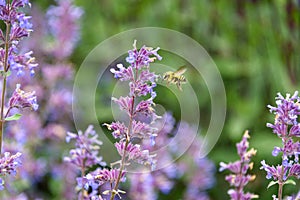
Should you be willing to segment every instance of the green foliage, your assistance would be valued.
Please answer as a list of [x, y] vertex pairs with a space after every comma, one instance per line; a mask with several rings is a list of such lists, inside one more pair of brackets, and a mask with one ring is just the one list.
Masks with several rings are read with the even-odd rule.
[[19, 120], [21, 118], [22, 114], [15, 114], [9, 117], [5, 118], [5, 121], [10, 121]]

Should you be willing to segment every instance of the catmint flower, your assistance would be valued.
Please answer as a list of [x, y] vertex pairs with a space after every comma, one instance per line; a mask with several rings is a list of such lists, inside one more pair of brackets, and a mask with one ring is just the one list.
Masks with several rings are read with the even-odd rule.
[[[4, 155], [4, 157], [0, 158], [0, 176], [11, 175], [9, 174], [16, 175], [17, 166], [18, 168], [21, 164], [20, 158], [21, 154], [20, 152], [16, 153], [17, 154], [12, 155], [8, 152], [5, 152]], [[4, 188], [4, 181], [1, 177], [0, 179], [0, 190], [3, 190]]]
[[[127, 162], [132, 161], [145, 165], [150, 165], [153, 170], [155, 166], [155, 161], [153, 158], [156, 156], [149, 153], [149, 150], [142, 150], [140, 145], [139, 144], [135, 144], [129, 143], [125, 150], [125, 142], [123, 141], [121, 141], [114, 144], [117, 150], [121, 157], [123, 157], [127, 158]], [[125, 151], [125, 155], [124, 153]]]
[[[103, 169], [98, 168], [98, 169], [86, 175], [86, 180], [89, 181], [94, 181], [101, 185], [102, 184], [106, 182], [112, 183], [116, 181], [120, 172], [120, 170], [116, 169], [110, 169], [110, 170], [105, 168]], [[126, 179], [125, 178], [125, 172], [123, 171], [121, 175], [121, 180], [123, 183]]]
[[119, 81], [124, 81], [133, 80], [134, 78], [133, 72], [133, 68], [131, 67], [126, 68], [122, 65], [124, 64], [117, 64], [116, 67], [117, 65], [117, 70], [113, 68], [110, 69], [111, 73], [113, 73], [115, 78], [121, 80]]
[[9, 101], [9, 108], [16, 108], [21, 109], [29, 107], [30, 108], [36, 111], [38, 108], [37, 100], [35, 94], [35, 92], [26, 92], [20, 89], [21, 85], [19, 84], [17, 84], [16, 88], [12, 96]]
[[103, 125], [107, 127], [107, 129], [111, 131], [111, 130], [113, 131], [112, 134], [114, 138], [125, 138], [128, 130], [127, 126], [123, 123], [119, 122], [113, 122], [110, 124], [104, 123]]
[[139, 70], [140, 69], [145, 66], [148, 67], [150, 63], [155, 61], [155, 59], [161, 60], [163, 58], [156, 52], [161, 48], [152, 49], [154, 48], [143, 46], [139, 51], [136, 46], [136, 42], [135, 40], [133, 45], [134, 49], [128, 51], [128, 56], [126, 59], [127, 62], [131, 64], [131, 66]]
[[104, 165], [106, 164], [102, 161], [102, 157], [98, 155], [100, 147], [102, 143], [98, 138], [97, 140], [98, 136], [94, 130], [92, 125], [90, 125], [86, 130], [84, 133], [82, 131], [78, 131], [78, 134], [69, 132], [67, 133], [66, 140], [68, 143], [71, 139], [75, 140], [75, 144], [76, 148], [71, 150], [70, 151], [70, 157], [65, 157], [64, 160], [71, 163], [75, 165], [80, 169], [85, 166], [92, 166], [97, 164]]
[[7, 39], [4, 36], [2, 30], [0, 33], [0, 40], [2, 40], [4, 45], [5, 42], [9, 42], [8, 53], [8, 57], [7, 64], [4, 56], [6, 51], [4, 47], [0, 48], [0, 59], [1, 67], [6, 73], [10, 68], [12, 71], [16, 71], [18, 76], [24, 75], [24, 70], [28, 70], [32, 76], [34, 75], [36, 66], [37, 68], [37, 63], [35, 63], [35, 58], [31, 56], [32, 51], [25, 53], [18, 53], [18, 47], [19, 41], [24, 38], [29, 36], [30, 32], [32, 32], [32, 25], [30, 21], [31, 16], [26, 16], [19, 8], [25, 7], [26, 5], [30, 5], [29, 1], [19, 0], [13, 0], [12, 2], [8, 1], [6, 4], [4, 0], [4, 2], [0, 3], [0, 20], [3, 20], [8, 28], [8, 26], [10, 31], [9, 37], [9, 41], [4, 41]]
[[30, 75], [33, 76], [35, 73], [35, 69], [38, 65], [39, 64], [35, 63], [35, 58], [31, 56], [33, 52], [31, 51], [28, 52], [22, 55], [10, 55], [9, 58], [8, 62], [12, 70], [18, 71], [17, 72], [17, 76], [21, 76], [24, 75], [24, 70], [28, 70], [30, 71]]
[[51, 33], [56, 40], [51, 50], [55, 57], [61, 60], [71, 55], [75, 46], [79, 40], [80, 36], [80, 30], [78, 22], [80, 18], [83, 14], [83, 10], [79, 7], [74, 6], [73, 0], [57, 0], [58, 6], [52, 6], [47, 10], [48, 23]]
[[[150, 165], [153, 171], [156, 165], [155, 155], [151, 155], [149, 149], [146, 149], [147, 145], [143, 145], [143, 140], [150, 140], [152, 145], [156, 144], [154, 140], [156, 136], [155, 129], [150, 127], [150, 124], [154, 122], [158, 117], [155, 113], [153, 100], [156, 96], [156, 92], [152, 90], [157, 86], [155, 82], [158, 76], [154, 72], [150, 72], [149, 65], [157, 59], [161, 59], [157, 52], [159, 48], [155, 49], [144, 46], [138, 50], [136, 46], [136, 42], [134, 40], [133, 49], [128, 51], [128, 56], [126, 60], [130, 65], [124, 68], [123, 64], [119, 64], [110, 70], [114, 75], [114, 77], [120, 81], [129, 81], [128, 85], [130, 90], [128, 96], [116, 98], [114, 96], [112, 99], [120, 108], [126, 112], [129, 118], [129, 124], [127, 125], [121, 122], [113, 122], [110, 124], [105, 123], [104, 125], [111, 131], [114, 138], [119, 138], [120, 140], [114, 144], [121, 158], [122, 159], [110, 165], [114, 165], [119, 164], [119, 167], [122, 173], [131, 162], [136, 162], [143, 165]], [[109, 192], [112, 199], [116, 195], [122, 193], [118, 189], [120, 177], [116, 181]], [[143, 97], [149, 99], [141, 99], [137, 97]], [[140, 144], [136, 144], [135, 140], [138, 140]], [[150, 119], [145, 120], [145, 117]]]
[[227, 168], [232, 174], [226, 176], [225, 179], [230, 185], [234, 187], [233, 189], [228, 190], [228, 193], [232, 200], [238, 200], [258, 198], [258, 195], [253, 194], [248, 192], [246, 194], [244, 191], [244, 187], [250, 182], [248, 181], [252, 181], [255, 179], [255, 175], [249, 175], [247, 174], [248, 170], [253, 168], [253, 162], [251, 162], [251, 158], [256, 154], [256, 150], [252, 149], [248, 150], [249, 146], [249, 144], [248, 140], [250, 137], [248, 133], [248, 131], [246, 131], [243, 136], [242, 140], [236, 145], [238, 153], [240, 159], [232, 163], [233, 162], [231, 162], [227, 164], [223, 162], [220, 163], [220, 167], [219, 171], [223, 171]]
[[[299, 180], [300, 168], [299, 160], [300, 150], [300, 141], [294, 141], [294, 137], [300, 137], [300, 124], [298, 121], [298, 117], [300, 114], [300, 98], [297, 90], [292, 96], [288, 94], [287, 93], [285, 97], [279, 93], [277, 94], [276, 101], [276, 107], [274, 106], [268, 105], [270, 112], [275, 114], [275, 118], [274, 123], [267, 123], [267, 127], [272, 128], [274, 133], [281, 139], [282, 143], [282, 147], [275, 146], [272, 152], [272, 156], [277, 156], [281, 154], [282, 162], [276, 166], [266, 164], [265, 160], [261, 161], [261, 169], [263, 169], [267, 172], [266, 179], [273, 179], [274, 183], [279, 183], [278, 195], [278, 199], [282, 199], [282, 187], [290, 177], [295, 177]], [[274, 196], [275, 200], [277, 198], [275, 194]]]

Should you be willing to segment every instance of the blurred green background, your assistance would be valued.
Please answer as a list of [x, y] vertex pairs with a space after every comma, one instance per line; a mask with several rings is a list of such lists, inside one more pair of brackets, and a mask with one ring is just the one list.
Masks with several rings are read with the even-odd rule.
[[[81, 41], [71, 59], [78, 68], [89, 52], [102, 41], [120, 32], [139, 27], [145, 27], [149, 26], [169, 28], [184, 33], [200, 43], [208, 52], [216, 64], [222, 76], [225, 86], [227, 98], [227, 114], [224, 128], [218, 143], [209, 156], [217, 166], [220, 161], [229, 162], [237, 159], [235, 144], [240, 140], [244, 130], [249, 129], [251, 137], [250, 145], [258, 150], [253, 171], [257, 176], [256, 180], [248, 186], [249, 190], [260, 195], [260, 199], [270, 199], [277, 187], [266, 189], [268, 183], [265, 179], [265, 172], [259, 170], [261, 160], [265, 159], [268, 163], [275, 164], [279, 161], [270, 156], [275, 144], [280, 145], [280, 141], [265, 124], [274, 120], [274, 116], [268, 112], [266, 105], [275, 103], [274, 98], [277, 92], [286, 93], [292, 93], [299, 89], [300, 71], [300, 1], [292, 0], [168, 0], [161, 1], [149, 0], [75, 0], [76, 4], [84, 9], [85, 13], [82, 20], [82, 26]], [[204, 83], [199, 85], [199, 80], [191, 72], [187, 72], [186, 76], [198, 93], [204, 132], [206, 128], [205, 124], [210, 118], [209, 110], [210, 98]], [[216, 176], [217, 180], [214, 188], [210, 191], [211, 199], [227, 199], [228, 184], [224, 180], [225, 172], [221, 173], [217, 172]], [[103, 115], [100, 121], [111, 121], [111, 112], [98, 100], [97, 105]], [[173, 105], [176, 100], [173, 95], [167, 93], [162, 100], [158, 96], [157, 103]], [[99, 92], [100, 96], [111, 92], [113, 85], [106, 83]], [[36, 1], [32, 3], [45, 9], [55, 1]], [[284, 191], [287, 194], [297, 191], [300, 183], [296, 186], [286, 185]], [[173, 111], [178, 120], [178, 110]], [[173, 66], [178, 66], [175, 60]]]

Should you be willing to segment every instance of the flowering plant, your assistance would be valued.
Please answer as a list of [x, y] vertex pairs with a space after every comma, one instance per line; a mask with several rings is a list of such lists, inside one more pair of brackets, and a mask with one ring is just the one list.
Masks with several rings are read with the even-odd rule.
[[[19, 52], [19, 43], [23, 38], [28, 37], [31, 31], [32, 25], [30, 22], [31, 17], [24, 14], [22, 8], [26, 6], [31, 6], [28, 0], [14, 0], [10, 1], [0, 0], [0, 20], [4, 22], [5, 26], [5, 30], [4, 31], [0, 29], [0, 72], [2, 80], [1, 79], [2, 85], [0, 115], [0, 155], [2, 151], [2, 145], [4, 130], [4, 125], [6, 121], [18, 120], [22, 115], [19, 113], [13, 113], [13, 107], [20, 111], [24, 108], [30, 108], [34, 110], [38, 109], [37, 99], [34, 92], [26, 92], [21, 89], [21, 85], [17, 84], [16, 88], [6, 105], [6, 101], [7, 80], [10, 75], [15, 74], [19, 77], [25, 75], [25, 71], [28, 71], [32, 77], [35, 73], [35, 69], [37, 65], [31, 51], [25, 53]], [[21, 153], [12, 154], [6, 151], [0, 161], [0, 175], [3, 176], [10, 174], [16, 174], [16, 168], [21, 164], [20, 159]], [[4, 189], [4, 180], [0, 177], [0, 189]]]
[[266, 179], [273, 179], [268, 186], [268, 188], [278, 183], [279, 187], [278, 192], [278, 196], [274, 195], [273, 198], [276, 199], [281, 200], [283, 195], [283, 186], [286, 184], [295, 184], [295, 182], [289, 178], [294, 177], [300, 180], [300, 166], [299, 162], [300, 146], [300, 141], [294, 141], [294, 138], [300, 138], [300, 124], [298, 121], [298, 117], [300, 114], [300, 98], [297, 91], [292, 95], [288, 94], [287, 93], [286, 97], [282, 96], [279, 92], [276, 98], [276, 107], [268, 105], [270, 112], [275, 114], [275, 119], [274, 124], [267, 123], [267, 127], [273, 128], [273, 133], [277, 135], [281, 139], [282, 143], [282, 147], [274, 147], [272, 154], [273, 156], [277, 156], [281, 153], [282, 163], [276, 166], [277, 167], [266, 164], [265, 160], [261, 161], [262, 166], [261, 169], [264, 169], [267, 173]]
[[[78, 180], [78, 185], [81, 189], [80, 198], [83, 199], [89, 198], [91, 195], [95, 198], [102, 199], [102, 195], [95, 192], [88, 194], [84, 191], [90, 187], [97, 188], [105, 183], [109, 183], [110, 187], [101, 194], [106, 195], [110, 195], [111, 200], [125, 192], [119, 189], [119, 185], [121, 181], [125, 181], [125, 177], [126, 169], [133, 161], [143, 165], [151, 166], [151, 170], [155, 168], [155, 155], [150, 154], [149, 150], [138, 144], [133, 143], [133, 138], [143, 140], [149, 140], [150, 144], [154, 146], [156, 134], [155, 129], [150, 126], [159, 116], [156, 115], [154, 108], [155, 104], [153, 101], [156, 95], [154, 88], [156, 84], [155, 82], [158, 76], [154, 73], [150, 71], [150, 63], [157, 59], [161, 59], [157, 52], [159, 48], [155, 49], [144, 46], [140, 49], [136, 48], [136, 40], [133, 45], [134, 49], [129, 51], [126, 60], [130, 65], [126, 69], [122, 64], [118, 64], [116, 69], [110, 69], [115, 77], [121, 81], [129, 81], [129, 85], [130, 91], [127, 97], [111, 98], [115, 103], [119, 105], [120, 109], [126, 112], [129, 118], [127, 126], [124, 122], [115, 121], [109, 124], [103, 124], [112, 132], [112, 136], [116, 139], [115, 146], [121, 159], [111, 164], [109, 168], [98, 167], [97, 169], [85, 175], [85, 168], [90, 166], [85, 165], [85, 161], [91, 161], [90, 164], [93, 165], [100, 162], [92, 161], [95, 157], [96, 152], [86, 150], [87, 145], [77, 145], [77, 149], [70, 152], [73, 158], [68, 160], [72, 160], [77, 156], [80, 161], [78, 165], [82, 172], [81, 176]], [[82, 155], [82, 152], [88, 152], [93, 155], [91, 159], [88, 159], [87, 154]], [[146, 99], [139, 99], [146, 96]]]
[[233, 173], [231, 174], [226, 176], [225, 180], [232, 186], [234, 187], [234, 189], [230, 189], [228, 192], [232, 200], [248, 200], [256, 198], [259, 196], [248, 192], [246, 194], [244, 191], [244, 187], [250, 182], [248, 181], [252, 181], [255, 179], [255, 175], [251, 175], [247, 174], [249, 169], [251, 170], [253, 167], [253, 162], [251, 162], [251, 158], [256, 154], [256, 150], [252, 148], [248, 151], [249, 145], [248, 139], [250, 138], [250, 137], [247, 130], [245, 132], [241, 141], [241, 142], [237, 143], [236, 145], [238, 153], [240, 160], [234, 161], [236, 162], [226, 164], [223, 162], [220, 163], [220, 167], [219, 171], [223, 171], [223, 170], [227, 169]]

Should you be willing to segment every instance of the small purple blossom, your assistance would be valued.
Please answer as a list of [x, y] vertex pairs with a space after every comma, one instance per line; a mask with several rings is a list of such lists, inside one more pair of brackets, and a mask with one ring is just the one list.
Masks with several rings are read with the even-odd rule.
[[[98, 169], [86, 175], [86, 179], [90, 182], [91, 181], [96, 182], [100, 185], [104, 184], [106, 182], [112, 183], [116, 181], [120, 172], [120, 170], [116, 169], [110, 169], [110, 170], [105, 168], [103, 169], [98, 168]], [[125, 174], [127, 174], [123, 171], [121, 175], [121, 180], [123, 183], [126, 179], [125, 178]]]
[[48, 19], [48, 23], [51, 33], [56, 40], [53, 45], [53, 49], [51, 50], [55, 57], [61, 60], [71, 55], [75, 46], [79, 40], [80, 36], [80, 30], [78, 22], [82, 15], [83, 15], [83, 11], [80, 7], [74, 6], [73, 0], [57, 0], [57, 6], [52, 6], [48, 9], [47, 13]]
[[122, 65], [124, 64], [117, 64], [117, 70], [113, 68], [110, 69], [111, 73], [113, 73], [115, 78], [121, 80], [119, 81], [124, 81], [133, 80], [134, 78], [133, 72], [133, 68], [131, 67], [126, 68]]
[[128, 130], [127, 126], [123, 123], [116, 121], [118, 122], [113, 122], [110, 124], [104, 123], [103, 125], [107, 127], [108, 130], [113, 131], [112, 134], [114, 138], [125, 138], [128, 131]]
[[100, 147], [101, 144], [102, 146], [102, 142], [98, 140], [98, 136], [94, 130], [93, 131], [93, 126], [90, 125], [83, 134], [82, 131], [78, 131], [78, 134], [68, 132], [67, 134], [66, 141], [69, 142], [73, 139], [75, 140], [75, 149], [71, 149], [70, 152], [70, 157], [65, 157], [64, 160], [71, 163], [75, 165], [80, 169], [90, 166], [96, 165], [97, 164], [104, 165], [106, 164], [102, 161], [102, 157], [98, 155]]
[[[300, 124], [298, 121], [298, 117], [300, 114], [300, 103], [299, 105], [300, 98], [298, 95], [298, 90], [291, 96], [290, 94], [286, 94], [286, 98], [278, 92], [276, 99], [276, 107], [274, 106], [268, 105], [270, 112], [275, 114], [274, 124], [267, 123], [267, 127], [272, 128], [274, 133], [281, 139], [282, 143], [282, 147], [274, 147], [272, 154], [273, 156], [277, 156], [281, 153], [282, 163], [276, 166], [266, 164], [265, 160], [261, 161], [261, 169], [263, 169], [267, 172], [266, 179], [273, 179], [275, 184], [276, 182], [279, 186], [278, 193], [278, 199], [282, 199], [283, 185], [288, 181], [290, 177], [300, 178], [299, 174], [300, 170], [299, 165], [300, 145], [300, 141], [294, 141], [294, 137], [299, 137], [300, 133]], [[276, 195], [273, 195], [273, 199], [277, 199]]]
[[31, 76], [34, 76], [35, 72], [35, 68], [39, 65], [36, 63], [35, 62], [35, 58], [31, 56], [33, 52], [31, 51], [21, 55], [10, 55], [9, 58], [8, 62], [11, 69], [17, 72], [17, 76], [23, 76], [24, 74], [24, 70], [28, 70], [29, 71]]
[[155, 61], [155, 59], [161, 60], [163, 58], [156, 52], [161, 48], [152, 49], [154, 48], [144, 46], [139, 50], [137, 49], [136, 44], [136, 40], [135, 40], [133, 45], [134, 49], [128, 51], [128, 56], [126, 59], [127, 62], [133, 67], [139, 70], [140, 69], [143, 67], [148, 67], [150, 63]]
[[[17, 75], [20, 76], [24, 75], [24, 69], [29, 70], [31, 75], [34, 75], [34, 71], [37, 66], [35, 62], [35, 58], [31, 56], [32, 51], [23, 54], [18, 52], [18, 47], [19, 41], [24, 38], [29, 36], [30, 32], [32, 32], [32, 25], [30, 21], [31, 16], [26, 16], [23, 12], [18, 9], [27, 5], [31, 6], [30, 5], [29, 1], [13, 0], [12, 2], [8, 1], [6, 4], [4, 0], [4, 2], [0, 2], [0, 20], [4, 21], [6, 25], [6, 30], [10, 31], [9, 38], [5, 37], [2, 31], [0, 33], [0, 40], [3, 40], [2, 44], [9, 43], [8, 48], [7, 46], [0, 48], [1, 66], [2, 70], [6, 72], [10, 69], [17, 72]], [[8, 59], [6, 59], [5, 52], [8, 52]]]
[[253, 194], [247, 192], [246, 194], [244, 191], [244, 187], [250, 182], [248, 181], [252, 181], [255, 179], [255, 175], [251, 175], [247, 174], [248, 170], [253, 168], [253, 162], [251, 162], [251, 158], [255, 155], [256, 155], [256, 150], [252, 148], [252, 149], [248, 150], [249, 146], [249, 144], [248, 140], [250, 137], [248, 133], [248, 131], [246, 131], [243, 136], [242, 141], [236, 144], [238, 154], [240, 158], [240, 159], [232, 163], [231, 162], [227, 164], [223, 162], [220, 163], [220, 167], [219, 171], [223, 171], [227, 168], [232, 174], [226, 176], [225, 179], [230, 185], [234, 187], [233, 189], [228, 190], [228, 193], [232, 200], [249, 200], [254, 198], [258, 198], [258, 195]]
[[[0, 159], [0, 176], [10, 175], [16, 175], [17, 169], [21, 164], [20, 157], [22, 154], [19, 152], [13, 155], [10, 154], [12, 153], [6, 152], [5, 152], [3, 157], [1, 158]], [[4, 188], [4, 181], [1, 177], [0, 179], [0, 190], [3, 190]]]
[[[110, 71], [114, 74], [114, 77], [120, 81], [129, 81], [129, 87], [130, 91], [128, 96], [116, 98], [114, 96], [112, 99], [120, 108], [122, 110], [126, 112], [129, 118], [129, 122], [127, 126], [122, 122], [113, 122], [110, 124], [105, 123], [104, 125], [111, 131], [114, 138], [119, 138], [121, 139], [114, 144], [121, 158], [122, 159], [110, 165], [119, 164], [119, 169], [123, 172], [133, 161], [143, 165], [150, 165], [152, 170], [155, 168], [156, 164], [155, 155], [151, 155], [149, 149], [146, 149], [147, 145], [143, 145], [143, 140], [149, 140], [152, 145], [156, 144], [154, 140], [156, 136], [155, 129], [150, 126], [158, 117], [155, 113], [153, 100], [157, 94], [152, 90], [157, 86], [155, 82], [158, 76], [149, 71], [149, 64], [157, 59], [161, 59], [157, 52], [159, 48], [155, 49], [143, 46], [139, 51], [136, 46], [136, 41], [134, 41], [133, 50], [129, 50], [126, 60], [130, 65], [124, 68], [123, 64], [117, 64], [116, 68], [112, 68]], [[112, 200], [117, 193], [119, 196], [119, 183], [120, 178], [119, 176], [116, 182], [109, 191]], [[140, 100], [141, 95], [146, 98], [150, 95], [150, 98]], [[134, 144], [136, 139], [141, 144]], [[150, 119], [145, 120], [145, 117]]]
[[36, 111], [38, 108], [37, 99], [35, 95], [35, 92], [26, 92], [20, 89], [20, 84], [17, 84], [16, 88], [12, 96], [9, 101], [9, 108], [16, 108], [20, 109], [27, 108], [27, 107], [32, 109]]
[[[135, 144], [129, 143], [128, 144], [125, 150], [125, 142], [121, 141], [114, 144], [117, 150], [121, 157], [125, 157], [127, 159], [126, 162], [133, 161], [134, 161], [140, 164], [146, 165], [150, 165], [152, 170], [155, 168], [155, 162], [156, 162], [153, 158], [156, 156], [150, 154], [149, 150], [143, 150], [139, 144]], [[125, 156], [124, 154], [125, 152]]]
[[119, 106], [121, 110], [125, 110], [128, 115], [130, 116], [132, 112], [133, 104], [133, 99], [129, 97], [122, 97], [122, 95], [119, 99], [112, 97], [112, 100], [119, 105]]

